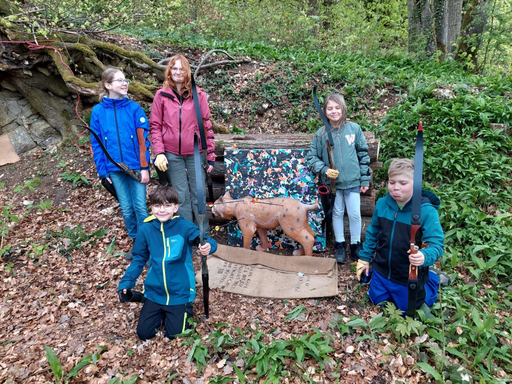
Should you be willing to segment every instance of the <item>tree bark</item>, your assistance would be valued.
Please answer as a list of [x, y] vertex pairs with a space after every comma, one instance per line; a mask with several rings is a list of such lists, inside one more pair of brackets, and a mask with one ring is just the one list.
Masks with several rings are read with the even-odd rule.
[[[156, 63], [141, 52], [128, 50], [114, 44], [66, 32], [46, 38], [44, 37], [27, 35], [22, 25], [7, 22], [0, 25], [0, 45], [1, 49], [0, 60], [0, 88], [21, 94], [31, 105], [66, 142], [70, 142], [78, 132], [77, 126], [80, 122], [75, 110], [82, 112], [84, 104], [88, 107], [97, 102], [101, 88], [100, 76], [107, 65], [116, 65], [121, 67], [128, 77], [135, 78], [149, 69], [156, 74], [158, 80], [162, 80], [164, 66]], [[156, 86], [144, 84], [136, 80], [130, 84], [130, 94], [140, 101], [151, 101]], [[19, 11], [9, 1], [0, 0], [0, 15], [7, 16]]]
[[470, 61], [473, 70], [478, 71], [479, 67], [478, 62], [478, 56], [483, 40], [483, 33], [487, 24], [488, 15], [487, 8], [489, 0], [470, 0], [464, 3], [464, 14], [461, 26], [461, 36], [455, 57], [458, 61], [466, 62]]
[[434, 15], [432, 11], [433, 6], [432, 1], [434, 0], [408, 0], [407, 2], [409, 19], [408, 17], [409, 27], [408, 31], [409, 39], [409, 51], [418, 53], [425, 52], [430, 56], [435, 52], [436, 46], [434, 28]]
[[[314, 134], [286, 134], [268, 135], [269, 134], [251, 135], [215, 134], [216, 149], [215, 152], [217, 156], [223, 156], [225, 150], [233, 148], [235, 146], [239, 149], [309, 149]], [[362, 132], [365, 136], [368, 146], [368, 154], [372, 163], [378, 162], [380, 146], [380, 139], [376, 139], [373, 132]]]
[[444, 56], [450, 56], [455, 49], [460, 34], [462, 15], [463, 0], [435, 0], [434, 3], [435, 22], [436, 42], [436, 49], [442, 52]]

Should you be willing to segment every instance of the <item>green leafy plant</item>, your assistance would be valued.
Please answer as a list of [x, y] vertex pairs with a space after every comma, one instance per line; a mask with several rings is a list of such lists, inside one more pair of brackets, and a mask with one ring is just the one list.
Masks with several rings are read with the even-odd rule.
[[31, 192], [38, 186], [41, 185], [41, 181], [38, 177], [34, 177], [36, 178], [25, 180], [23, 185], [15, 187], [13, 190], [16, 193], [23, 193], [27, 190]]
[[[54, 383], [58, 384], [62, 384], [66, 383], [73, 377], [78, 376], [80, 370], [87, 366], [91, 364], [95, 364], [101, 358], [101, 354], [93, 354], [84, 356], [68, 373], [64, 373], [62, 365], [58, 358], [50, 347], [45, 346], [46, 353], [46, 357], [54, 376]], [[98, 347], [105, 352], [106, 348], [104, 347]]]
[[59, 252], [69, 260], [71, 259], [72, 252], [75, 250], [81, 250], [85, 244], [89, 243], [94, 245], [98, 239], [102, 237], [107, 233], [107, 229], [101, 228], [91, 233], [86, 233], [83, 229], [81, 224], [74, 228], [66, 228], [61, 232], [47, 230], [47, 240], [56, 240]]
[[19, 217], [10, 212], [14, 208], [11, 206], [1, 206], [0, 235], [0, 256], [2, 256], [12, 247], [8, 244], [4, 246], [4, 240], [7, 235], [12, 228], [10, 223], [15, 223], [19, 222]]
[[85, 176], [78, 172], [64, 172], [61, 176], [63, 180], [70, 182], [72, 182], [73, 186], [82, 185], [89, 185], [90, 183], [88, 179]]
[[110, 380], [109, 380], [108, 384], [135, 384], [138, 379], [138, 377], [137, 375], [133, 375], [132, 377], [125, 379], [116, 377]]

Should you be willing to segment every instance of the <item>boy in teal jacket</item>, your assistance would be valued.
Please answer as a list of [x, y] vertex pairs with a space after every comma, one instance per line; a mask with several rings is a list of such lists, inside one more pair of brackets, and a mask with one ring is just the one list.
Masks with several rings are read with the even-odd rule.
[[179, 216], [174, 216], [178, 209], [178, 195], [175, 189], [169, 186], [159, 186], [149, 197], [153, 215], [146, 219], [137, 236], [133, 249], [133, 260], [119, 283], [118, 290], [121, 301], [128, 301], [133, 295], [131, 291], [147, 262], [150, 266], [144, 284], [144, 305], [141, 311], [137, 328], [137, 334], [140, 339], [145, 340], [154, 337], [163, 322], [165, 326], [165, 336], [171, 338], [187, 329], [189, 317], [193, 316], [192, 304], [196, 295], [195, 276], [192, 259], [193, 246], [198, 246], [201, 254], [206, 255], [213, 253], [217, 250], [217, 244], [215, 240], [205, 236], [206, 244], [200, 245], [199, 230], [197, 226]]
[[425, 302], [429, 307], [436, 301], [439, 282], [439, 276], [428, 269], [443, 255], [444, 236], [437, 211], [441, 203], [439, 199], [434, 193], [423, 190], [422, 195], [421, 217], [420, 228], [417, 233], [416, 244], [419, 248], [423, 244], [427, 246], [410, 255], [411, 211], [413, 188], [414, 161], [409, 159], [394, 159], [389, 167], [388, 176], [388, 194], [377, 202], [370, 225], [367, 230], [363, 247], [360, 253], [360, 259], [357, 264], [357, 276], [359, 281], [363, 272], [368, 274], [370, 262], [373, 270], [368, 294], [371, 301], [376, 305], [386, 301], [394, 302], [399, 309], [406, 312], [408, 304], [408, 287], [409, 265], [418, 266], [418, 285], [416, 309], [420, 308]]

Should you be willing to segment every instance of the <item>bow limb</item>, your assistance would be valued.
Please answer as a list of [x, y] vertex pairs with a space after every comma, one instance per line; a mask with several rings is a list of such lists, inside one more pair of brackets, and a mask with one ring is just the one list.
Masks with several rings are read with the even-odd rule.
[[[414, 254], [418, 252], [418, 248], [415, 243], [416, 234], [420, 227], [421, 217], [422, 181], [423, 157], [423, 131], [422, 122], [420, 122], [418, 127], [415, 151], [413, 185], [413, 193], [411, 211], [411, 226], [410, 249], [410, 253]], [[418, 267], [411, 264], [409, 269], [408, 286], [408, 302], [407, 315], [413, 317], [416, 312], [418, 277]]]
[[[204, 229], [206, 222], [206, 211], [204, 193], [204, 183], [202, 175], [201, 158], [199, 150], [199, 142], [197, 133], [194, 133], [194, 161], [196, 177], [197, 199], [198, 216], [197, 219], [199, 229], [201, 246], [205, 243], [204, 236]], [[209, 318], [209, 274], [206, 255], [201, 255], [202, 272], [203, 294], [205, 317]]]
[[129, 176], [140, 182], [141, 176], [129, 168], [126, 164], [122, 163], [123, 162], [119, 163], [113, 159], [111, 155], [108, 152], [100, 138], [96, 132], [86, 125], [85, 127], [94, 137], [98, 143], [100, 148], [107, 158], [110, 161], [118, 168]]

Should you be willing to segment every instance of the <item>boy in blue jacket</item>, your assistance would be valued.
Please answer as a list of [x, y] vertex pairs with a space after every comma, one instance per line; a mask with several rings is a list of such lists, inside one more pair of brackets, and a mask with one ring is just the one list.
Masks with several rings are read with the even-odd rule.
[[414, 161], [409, 159], [393, 159], [388, 171], [388, 194], [377, 202], [365, 239], [357, 266], [357, 277], [359, 281], [363, 272], [368, 275], [370, 262], [373, 270], [368, 293], [372, 303], [377, 304], [387, 301], [394, 302], [399, 309], [406, 312], [408, 304], [408, 280], [410, 264], [418, 266], [418, 280], [416, 309], [420, 308], [425, 302], [428, 307], [436, 301], [439, 282], [439, 276], [428, 269], [443, 255], [444, 236], [437, 211], [441, 203], [439, 199], [434, 193], [422, 190], [421, 222], [416, 238], [416, 246], [423, 244], [427, 247], [420, 249], [416, 254], [410, 254], [411, 216], [411, 209], [413, 190]]
[[141, 311], [137, 328], [137, 334], [140, 339], [145, 340], [154, 337], [163, 322], [165, 327], [165, 337], [172, 338], [188, 329], [188, 318], [194, 315], [192, 305], [196, 295], [195, 277], [192, 259], [193, 246], [198, 246], [201, 254], [206, 255], [213, 253], [217, 250], [217, 244], [215, 240], [205, 236], [206, 244], [200, 245], [199, 230], [197, 226], [179, 216], [174, 216], [178, 209], [178, 194], [172, 186], [160, 186], [149, 196], [151, 207], [152, 215], [145, 220], [138, 233], [133, 249], [133, 260], [119, 283], [118, 290], [121, 301], [134, 301], [132, 290], [147, 261], [150, 265], [144, 284], [144, 305]]

